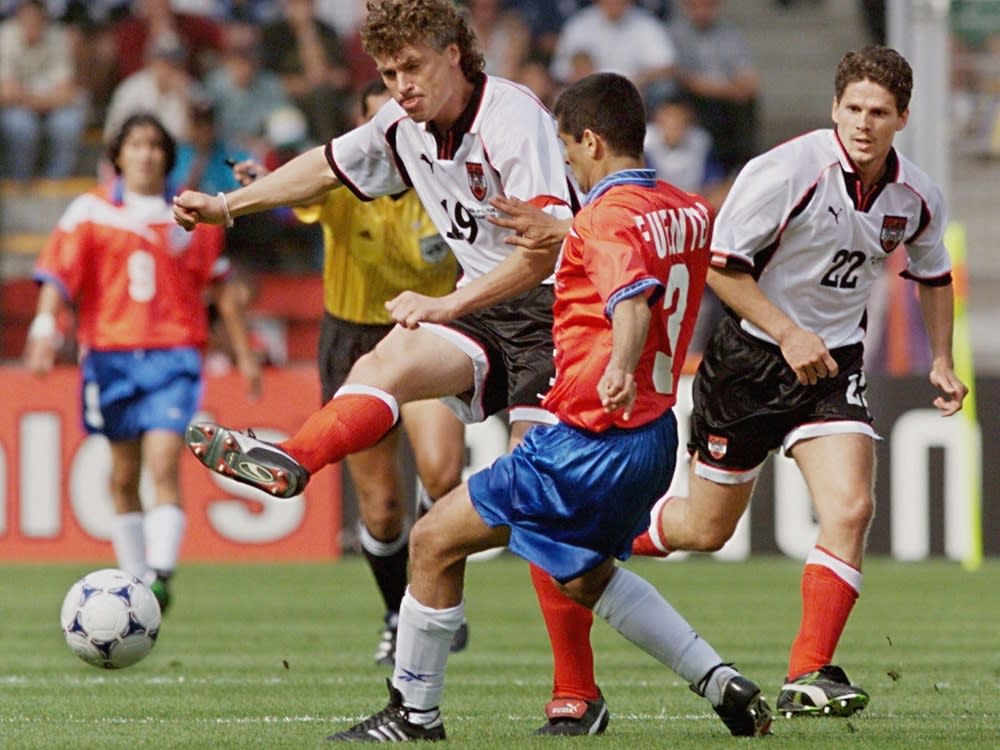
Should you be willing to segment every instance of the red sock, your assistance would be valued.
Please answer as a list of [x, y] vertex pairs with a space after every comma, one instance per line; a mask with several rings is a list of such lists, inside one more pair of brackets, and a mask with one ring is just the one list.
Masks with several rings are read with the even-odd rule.
[[547, 629], [553, 654], [554, 672], [553, 697], [595, 700], [600, 695], [595, 681], [593, 653], [590, 642], [590, 632], [593, 621], [593, 614], [589, 609], [569, 599], [558, 589], [548, 573], [532, 564], [530, 568], [531, 577]]
[[392, 428], [395, 422], [393, 411], [386, 402], [374, 395], [350, 393], [334, 397], [321, 409], [310, 416], [296, 434], [278, 446], [289, 453], [311, 474], [331, 463], [337, 462], [348, 455], [373, 446]]
[[663, 537], [662, 528], [656, 535], [660, 543], [654, 542], [652, 531], [654, 531], [653, 524], [661, 526], [661, 512], [663, 507], [670, 498], [664, 496], [653, 507], [650, 514], [650, 528], [643, 532], [633, 540], [632, 551], [633, 555], [663, 558], [667, 557], [671, 551]]
[[816, 670], [822, 666], [831, 663], [837, 645], [860, 591], [826, 565], [809, 562], [804, 569], [801, 586], [803, 607], [799, 633], [792, 645], [788, 670], [788, 677], [793, 678]]
[[656, 546], [653, 541], [648, 530], [643, 532], [633, 540], [632, 550], [632, 554], [638, 556], [646, 556], [664, 558], [670, 554], [670, 551], [665, 551]]

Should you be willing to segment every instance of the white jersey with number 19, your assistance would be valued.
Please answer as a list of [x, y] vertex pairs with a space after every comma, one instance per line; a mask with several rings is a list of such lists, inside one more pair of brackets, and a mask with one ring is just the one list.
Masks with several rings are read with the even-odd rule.
[[571, 217], [574, 198], [553, 116], [528, 89], [501, 78], [480, 75], [468, 106], [455, 124], [445, 133], [438, 132], [432, 123], [415, 123], [394, 100], [388, 101], [370, 121], [328, 143], [327, 160], [342, 183], [363, 200], [399, 193], [412, 186], [463, 268], [462, 284], [490, 272], [515, 249], [503, 241], [511, 232], [487, 222], [486, 217], [497, 213], [488, 203], [496, 196], [508, 196], [535, 203], [561, 219]]

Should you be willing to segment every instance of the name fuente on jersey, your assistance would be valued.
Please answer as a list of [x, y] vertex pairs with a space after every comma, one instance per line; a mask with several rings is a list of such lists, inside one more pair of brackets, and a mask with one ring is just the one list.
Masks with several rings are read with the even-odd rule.
[[[799, 326], [817, 333], [831, 349], [861, 341], [864, 335], [864, 313], [871, 288], [889, 254], [904, 246], [909, 262], [902, 275], [928, 285], [945, 285], [951, 282], [951, 262], [943, 242], [946, 220], [943, 196], [925, 172], [894, 150], [890, 152], [883, 177], [865, 194], [855, 168], [834, 131], [825, 129], [806, 134], [750, 161], [738, 176], [718, 216], [712, 243], [712, 265], [750, 270], [764, 293]], [[776, 343], [761, 330], [744, 320], [742, 328], [761, 339]], [[755, 184], [782, 185], [782, 190], [755, 190]]]
[[414, 187], [423, 205], [463, 268], [462, 284], [489, 272], [515, 249], [503, 241], [510, 231], [487, 222], [486, 217], [497, 213], [488, 203], [495, 196], [509, 196], [547, 206], [557, 218], [570, 218], [573, 199], [553, 116], [526, 88], [501, 78], [480, 75], [467, 108], [452, 128], [442, 134], [430, 123], [415, 123], [393, 99], [386, 103], [370, 122], [330, 142], [326, 150], [327, 159], [340, 181], [364, 201], [378, 196], [397, 194]]

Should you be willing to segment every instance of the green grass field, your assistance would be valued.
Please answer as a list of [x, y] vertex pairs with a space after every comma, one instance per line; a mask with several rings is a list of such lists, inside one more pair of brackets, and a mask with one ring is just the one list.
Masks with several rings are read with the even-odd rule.
[[[323, 737], [383, 707], [387, 670], [370, 662], [382, 616], [375, 588], [360, 557], [326, 565], [185, 565], [176, 576], [174, 600], [153, 653], [137, 666], [118, 672], [100, 671], [81, 662], [64, 645], [57, 621], [63, 595], [77, 576], [96, 566], [0, 566], [0, 748], [52, 750], [58, 748], [323, 748]], [[863, 594], [841, 643], [838, 660], [853, 680], [873, 693], [869, 710], [850, 719], [776, 719], [773, 736], [758, 741], [731, 738], [705, 701], [692, 694], [678, 678], [598, 621], [593, 629], [599, 679], [613, 715], [606, 735], [569, 741], [591, 748], [658, 748], [710, 750], [759, 741], [771, 748], [896, 748], [1000, 748], [1000, 563], [993, 561], [971, 575], [950, 563], [903, 564], [874, 559], [867, 563]], [[551, 687], [550, 655], [524, 563], [507, 556], [470, 564], [466, 582], [471, 648], [451, 658], [443, 708], [450, 744], [464, 748], [542, 747], [567, 740], [532, 737]], [[784, 675], [788, 645], [797, 626], [800, 562], [763, 558], [740, 564], [698, 559], [665, 564], [641, 559], [628, 565], [651, 580], [717, 649], [763, 687], [772, 703]]]

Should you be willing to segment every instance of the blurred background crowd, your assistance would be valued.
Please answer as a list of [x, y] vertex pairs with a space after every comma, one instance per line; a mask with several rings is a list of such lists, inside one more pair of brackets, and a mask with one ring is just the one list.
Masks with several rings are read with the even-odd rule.
[[[359, 27], [366, 13], [363, 0], [0, 0], [0, 164], [5, 199], [43, 189], [46, 182], [83, 178], [100, 182], [110, 176], [102, 155], [105, 140], [133, 112], [153, 109], [181, 144], [172, 183], [176, 191], [189, 187], [212, 193], [237, 187], [227, 160], [253, 158], [272, 169], [304, 149], [342, 134], [356, 119], [358, 92], [378, 74], [360, 42]], [[594, 71], [614, 71], [629, 76], [645, 94], [649, 119], [646, 159], [662, 178], [705, 195], [718, 208], [732, 178], [746, 161], [772, 144], [762, 136], [761, 91], [766, 86], [746, 38], [747, 27], [729, 17], [735, 5], [720, 0], [464, 0], [484, 52], [487, 72], [528, 85], [543, 102], [551, 104], [562, 86]], [[956, 0], [952, 5], [953, 133], [978, 157], [1000, 157], [1000, 0]], [[315, 227], [299, 224], [289, 210], [266, 215], [242, 218], [227, 236], [229, 256], [248, 274], [248, 295], [253, 295], [253, 274], [274, 272], [319, 273], [323, 241]], [[886, 41], [886, 3], [864, 0], [858, 6], [866, 38], [856, 38], [850, 46]], [[760, 0], [776, 12], [799, 13], [832, 0]], [[821, 95], [829, 101], [832, 81]]]

